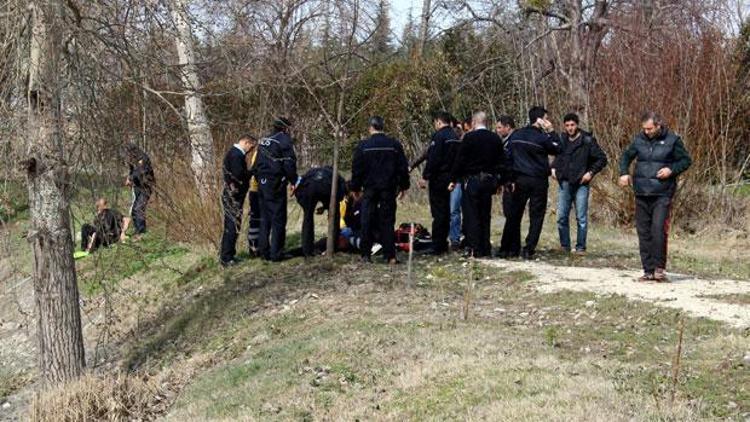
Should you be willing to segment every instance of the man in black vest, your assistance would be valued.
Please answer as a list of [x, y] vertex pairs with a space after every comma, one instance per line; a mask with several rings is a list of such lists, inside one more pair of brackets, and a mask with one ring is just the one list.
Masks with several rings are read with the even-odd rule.
[[287, 210], [287, 196], [286, 189], [288, 184], [298, 185], [300, 181], [297, 174], [296, 159], [292, 139], [289, 134], [291, 123], [288, 119], [281, 117], [274, 121], [271, 135], [260, 140], [258, 152], [254, 168], [254, 173], [259, 183], [259, 200], [261, 211], [261, 222], [258, 249], [259, 256], [263, 259], [273, 261], [279, 261], [283, 259], [283, 255], [286, 236]]
[[428, 193], [431, 212], [433, 220], [432, 227], [432, 234], [433, 248], [429, 253], [433, 255], [440, 255], [447, 252], [451, 213], [451, 193], [448, 189], [450, 182], [450, 174], [460, 143], [452, 124], [452, 117], [446, 112], [438, 112], [433, 120], [434, 127], [436, 131], [432, 136], [427, 155], [427, 161], [419, 186], [423, 188], [430, 184]]
[[388, 263], [397, 264], [396, 258], [394, 232], [396, 213], [396, 202], [398, 195], [403, 196], [410, 185], [408, 170], [408, 162], [400, 142], [383, 134], [384, 122], [383, 117], [375, 116], [369, 119], [369, 129], [370, 137], [360, 142], [353, 155], [351, 189], [358, 197], [362, 195], [361, 213], [362, 239], [360, 248], [363, 262], [370, 262], [370, 257], [376, 223], [379, 223], [380, 242], [383, 246], [383, 257]]
[[607, 158], [592, 134], [579, 128], [579, 117], [574, 113], [569, 113], [562, 118], [565, 130], [561, 137], [563, 149], [552, 164], [552, 175], [559, 183], [557, 215], [557, 222], [561, 248], [565, 252], [570, 252], [571, 248], [569, 221], [569, 216], [572, 204], [575, 202], [577, 227], [577, 234], [575, 248], [577, 254], [585, 254], [588, 225], [588, 203], [590, 187], [589, 185], [595, 175], [602, 171], [607, 164]]
[[505, 155], [501, 138], [495, 133], [486, 128], [486, 113], [479, 111], [472, 116], [472, 130], [465, 134], [460, 146], [451, 171], [449, 190], [453, 190], [457, 183], [462, 183], [463, 192], [462, 203], [466, 241], [468, 247], [467, 254], [476, 257], [486, 257], [491, 256], [490, 230], [492, 198], [500, 184], [504, 184], [508, 180], [508, 175]]
[[236, 243], [241, 223], [245, 198], [249, 188], [250, 174], [246, 161], [246, 153], [254, 148], [257, 140], [250, 135], [244, 135], [226, 153], [223, 164], [223, 182], [222, 203], [224, 219], [220, 255], [220, 264], [225, 267], [236, 265]]
[[[505, 242], [501, 242], [500, 257], [510, 257], [519, 256], [519, 251], [524, 259], [533, 259], [541, 233], [547, 204], [549, 168], [549, 155], [557, 155], [561, 149], [559, 137], [553, 130], [553, 125], [547, 118], [547, 111], [542, 107], [534, 106], [529, 111], [529, 125], [513, 132], [507, 142], [513, 164], [514, 185], [511, 200], [510, 215], [506, 220], [503, 237]], [[521, 250], [521, 223], [527, 202], [529, 205], [529, 216], [530, 222], [529, 231], [525, 241], [525, 246]]]
[[154, 173], [149, 156], [139, 147], [133, 143], [126, 144], [126, 158], [129, 168], [129, 173], [124, 184], [132, 188], [133, 200], [130, 211], [134, 227], [134, 239], [137, 240], [140, 236], [146, 232], [146, 209], [155, 184], [155, 178]]
[[[672, 200], [677, 187], [677, 176], [689, 168], [692, 160], [680, 137], [668, 129], [659, 114], [647, 111], [641, 119], [643, 131], [637, 135], [624, 152], [620, 162], [620, 186], [625, 187], [632, 184], [635, 192], [636, 209], [635, 214], [640, 253], [644, 274], [639, 280], [645, 282], [651, 281], [662, 282], [668, 281], [665, 270], [667, 258], [667, 241]], [[636, 159], [634, 175], [632, 180], [629, 172], [629, 166]]]
[[[298, 203], [303, 208], [302, 239], [302, 250], [305, 257], [314, 256], [314, 215], [325, 210], [331, 213], [329, 208], [331, 193], [333, 170], [331, 166], [312, 168], [302, 176], [301, 181], [294, 193]], [[334, 239], [338, 239], [340, 228], [340, 219], [339, 204], [346, 194], [346, 182], [341, 176], [337, 174], [337, 182], [336, 205], [334, 211]], [[321, 208], [316, 210], [317, 204], [321, 203]]]

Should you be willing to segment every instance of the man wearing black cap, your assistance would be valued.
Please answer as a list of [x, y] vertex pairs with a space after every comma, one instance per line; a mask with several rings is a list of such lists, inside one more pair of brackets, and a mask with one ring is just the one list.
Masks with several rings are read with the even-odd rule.
[[257, 140], [250, 135], [244, 135], [226, 153], [223, 164], [223, 174], [224, 186], [222, 196], [222, 202], [224, 218], [224, 226], [221, 244], [220, 259], [221, 265], [225, 267], [235, 265], [236, 243], [243, 213], [244, 201], [249, 188], [250, 176], [246, 161], [246, 155], [255, 145]]
[[432, 235], [433, 247], [429, 254], [438, 255], [448, 252], [448, 241], [451, 213], [450, 205], [451, 193], [448, 189], [450, 182], [450, 174], [460, 143], [455, 131], [452, 126], [452, 117], [446, 112], [438, 112], [432, 122], [436, 131], [432, 136], [427, 153], [427, 161], [420, 184], [423, 188], [429, 185], [429, 202], [433, 220], [432, 227]]
[[458, 183], [463, 183], [462, 207], [466, 240], [469, 255], [476, 257], [486, 257], [491, 255], [490, 230], [492, 197], [496, 192], [499, 185], [505, 183], [508, 177], [506, 162], [502, 141], [497, 134], [487, 129], [486, 125], [487, 121], [486, 113], [480, 111], [474, 114], [472, 120], [472, 130], [464, 135], [459, 148], [451, 170], [449, 190], [453, 190]]
[[[300, 184], [295, 190], [294, 194], [303, 211], [302, 236], [302, 250], [305, 257], [314, 256], [314, 215], [327, 209], [330, 214], [329, 208], [333, 175], [333, 170], [331, 166], [313, 168], [303, 175]], [[334, 211], [334, 239], [338, 239], [340, 228], [340, 216], [338, 204], [343, 200], [346, 193], [346, 185], [345, 180], [337, 174], [337, 190], [336, 207]], [[319, 203], [323, 206], [319, 209], [315, 209]]]
[[286, 233], [287, 211], [287, 203], [286, 186], [291, 183], [297, 186], [300, 181], [297, 174], [296, 157], [290, 135], [291, 123], [288, 119], [281, 117], [274, 121], [271, 135], [260, 140], [258, 147], [258, 152], [253, 171], [259, 183], [259, 200], [261, 211], [261, 220], [260, 233], [258, 241], [258, 254], [263, 259], [273, 261], [280, 261], [283, 257]]
[[[549, 183], [547, 178], [550, 174], [549, 155], [558, 155], [561, 151], [561, 144], [558, 136], [553, 130], [553, 125], [547, 118], [547, 111], [542, 107], [536, 106], [529, 109], [529, 125], [513, 132], [508, 140], [508, 146], [512, 160], [512, 167], [514, 186], [511, 200], [510, 215], [506, 220], [503, 239], [500, 250], [500, 257], [513, 257], [521, 254], [524, 259], [530, 259], [534, 257], [542, 229], [546, 208]], [[521, 250], [521, 223], [527, 202], [529, 206], [530, 227], [524, 246]]]
[[396, 200], [400, 192], [402, 197], [409, 188], [408, 162], [400, 142], [383, 134], [384, 122], [383, 117], [375, 116], [369, 119], [369, 129], [370, 137], [360, 142], [353, 154], [351, 190], [362, 197], [361, 213], [362, 235], [361, 249], [363, 261], [369, 262], [376, 221], [379, 225], [380, 242], [383, 246], [383, 258], [391, 264], [396, 264], [394, 231], [396, 212]]

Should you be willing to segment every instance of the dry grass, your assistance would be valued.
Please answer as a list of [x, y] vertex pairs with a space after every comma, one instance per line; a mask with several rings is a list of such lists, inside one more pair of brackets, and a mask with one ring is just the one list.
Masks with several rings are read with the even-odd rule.
[[29, 418], [35, 422], [56, 421], [93, 421], [152, 420], [158, 414], [164, 411], [166, 397], [157, 381], [151, 378], [118, 374], [104, 376], [88, 375], [75, 382], [37, 394], [31, 406]]

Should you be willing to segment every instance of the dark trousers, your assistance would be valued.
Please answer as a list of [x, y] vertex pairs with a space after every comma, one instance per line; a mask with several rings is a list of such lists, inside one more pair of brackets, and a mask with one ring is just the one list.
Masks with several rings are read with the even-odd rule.
[[448, 251], [448, 239], [451, 220], [451, 192], [447, 189], [449, 182], [446, 178], [437, 178], [429, 181], [429, 191], [428, 191], [430, 207], [432, 216], [432, 235], [433, 247], [435, 251], [440, 252]]
[[651, 273], [657, 268], [666, 269], [667, 258], [668, 238], [672, 198], [668, 196], [636, 196], [635, 200], [636, 206], [635, 215], [641, 260], [644, 271]]
[[[295, 194], [297, 201], [303, 210], [302, 237], [302, 252], [305, 257], [313, 256], [315, 253], [314, 242], [314, 217], [316, 210], [317, 204], [321, 203], [324, 208], [328, 208], [330, 199], [330, 187], [323, 184], [304, 184], [304, 181]], [[334, 224], [334, 239], [338, 239], [340, 228], [340, 213], [337, 202], [335, 207]], [[329, 215], [330, 217], [330, 210], [328, 210]]]
[[530, 255], [535, 252], [541, 233], [547, 204], [548, 182], [547, 178], [523, 176], [518, 176], [514, 191], [511, 196], [510, 216], [506, 218], [501, 247], [501, 252], [517, 256], [521, 249], [521, 224], [527, 202], [529, 206], [529, 212], [530, 224], [529, 231], [525, 240], [525, 249]]
[[287, 208], [286, 183], [278, 179], [262, 178], [259, 188], [259, 198], [261, 213], [261, 218], [260, 231], [258, 243], [258, 252], [261, 258], [268, 260], [277, 261], [282, 259], [286, 236]]
[[[95, 234], [96, 230], [94, 226], [90, 224], [84, 224], [81, 228], [81, 250], [85, 251], [88, 246], [91, 236]], [[98, 235], [92, 247], [92, 251], [99, 247], [101, 244], [101, 239]]]
[[362, 200], [361, 207], [361, 215], [362, 237], [360, 248], [363, 256], [369, 256], [371, 252], [375, 232], [379, 230], [380, 242], [383, 248], [383, 256], [386, 261], [395, 258], [395, 239], [394, 230], [396, 215], [396, 202], [397, 194], [396, 189], [386, 190], [381, 190], [365, 189]]
[[131, 215], [134, 227], [134, 234], [141, 234], [146, 232], [146, 208], [152, 192], [148, 189], [133, 187], [133, 202], [131, 208]]
[[241, 192], [231, 193], [226, 190], [222, 194], [223, 222], [223, 230], [221, 242], [220, 259], [223, 262], [228, 262], [235, 258], [236, 252], [236, 243], [241, 224], [245, 194], [245, 192]]
[[497, 188], [497, 179], [492, 175], [487, 175], [481, 176], [468, 176], [463, 186], [462, 208], [466, 241], [468, 247], [475, 257], [485, 257], [491, 255], [490, 230], [492, 202], [492, 197]]
[[248, 197], [250, 210], [249, 211], [248, 243], [251, 255], [257, 252], [259, 235], [260, 235], [261, 216], [259, 192], [255, 191], [250, 191]]

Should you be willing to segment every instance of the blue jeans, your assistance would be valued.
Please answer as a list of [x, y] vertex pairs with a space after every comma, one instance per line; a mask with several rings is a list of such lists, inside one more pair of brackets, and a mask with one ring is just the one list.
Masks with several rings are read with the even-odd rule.
[[569, 216], [573, 202], [575, 201], [577, 228], [577, 237], [575, 249], [578, 251], [586, 251], [587, 223], [588, 201], [590, 188], [589, 185], [571, 184], [566, 181], [561, 181], [559, 191], [557, 213], [558, 217], [557, 222], [561, 247], [570, 250], [570, 237]]
[[462, 187], [460, 183], [456, 183], [454, 190], [451, 192], [450, 201], [450, 221], [449, 238], [451, 243], [456, 245], [460, 243], [462, 228], [461, 223], [461, 209]]

